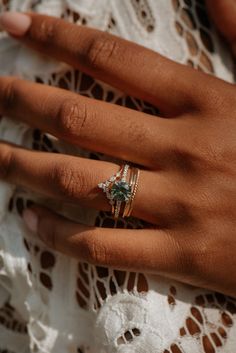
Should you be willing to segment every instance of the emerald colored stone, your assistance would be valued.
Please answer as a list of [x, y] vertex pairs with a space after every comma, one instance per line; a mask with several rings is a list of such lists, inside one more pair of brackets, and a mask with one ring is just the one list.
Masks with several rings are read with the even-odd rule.
[[127, 182], [123, 181], [116, 181], [112, 186], [110, 190], [111, 196], [112, 199], [114, 200], [123, 202], [124, 201], [128, 201], [131, 195], [131, 187]]

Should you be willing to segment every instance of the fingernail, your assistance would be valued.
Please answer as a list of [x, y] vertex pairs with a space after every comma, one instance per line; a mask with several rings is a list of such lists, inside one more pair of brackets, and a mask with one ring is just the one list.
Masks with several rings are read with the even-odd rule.
[[13, 35], [20, 36], [24, 35], [27, 31], [29, 28], [31, 24], [31, 18], [28, 16], [22, 13], [12, 12], [6, 12], [0, 15], [0, 24], [3, 29]]
[[38, 221], [38, 217], [37, 217], [36, 213], [31, 210], [27, 208], [26, 210], [25, 208], [22, 215], [23, 219], [28, 227], [31, 231], [36, 232], [37, 230]]

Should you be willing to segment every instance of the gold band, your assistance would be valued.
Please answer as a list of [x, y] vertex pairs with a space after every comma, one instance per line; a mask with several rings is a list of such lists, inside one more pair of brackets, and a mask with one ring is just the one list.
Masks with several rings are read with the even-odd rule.
[[128, 217], [130, 216], [133, 209], [133, 203], [136, 193], [137, 193], [140, 170], [137, 168], [132, 168], [129, 182], [131, 186], [131, 195], [130, 199], [126, 203], [123, 214], [123, 217]]
[[[115, 200], [112, 206], [112, 214], [114, 219], [117, 220], [119, 218], [121, 209], [122, 207], [122, 201]], [[120, 180], [124, 181], [125, 182], [127, 177], [128, 171], [130, 167], [130, 165], [126, 163], [121, 167], [121, 171]]]

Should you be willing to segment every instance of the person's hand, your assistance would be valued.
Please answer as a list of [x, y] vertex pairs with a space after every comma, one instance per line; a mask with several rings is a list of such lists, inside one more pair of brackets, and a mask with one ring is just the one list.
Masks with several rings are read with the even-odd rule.
[[233, 54], [236, 56], [236, 0], [206, 0], [206, 4], [208, 9], [208, 11], [212, 18], [215, 24], [218, 29], [226, 39], [232, 49]]
[[[64, 90], [9, 77], [0, 77], [0, 113], [19, 120], [52, 134], [70, 143], [138, 164], [141, 170], [138, 192], [134, 201], [133, 216], [152, 223], [153, 227], [141, 230], [107, 229], [87, 226], [73, 222], [39, 205], [34, 205], [23, 213], [30, 227], [48, 246], [68, 255], [97, 265], [159, 274], [194, 285], [220, 291], [236, 297], [236, 86], [172, 61], [151, 50], [101, 31], [70, 24], [56, 18], [33, 14], [28, 15], [5, 15], [1, 16], [1, 24], [21, 42], [43, 53], [65, 62], [132, 95], [149, 102], [160, 109], [160, 117], [154, 116], [119, 106], [81, 96]], [[3, 180], [20, 185], [56, 199], [83, 204], [101, 210], [111, 210], [105, 195], [97, 186], [120, 169], [118, 164], [65, 155], [28, 150], [13, 144], [0, 142], [0, 176]]]

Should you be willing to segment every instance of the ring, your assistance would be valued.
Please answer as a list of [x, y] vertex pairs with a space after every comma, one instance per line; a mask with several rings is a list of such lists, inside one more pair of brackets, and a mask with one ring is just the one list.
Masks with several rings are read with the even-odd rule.
[[130, 216], [133, 209], [133, 203], [138, 187], [138, 183], [140, 174], [140, 170], [137, 168], [133, 168], [131, 171], [130, 179], [131, 191], [131, 196], [129, 200], [126, 203], [123, 213], [123, 217], [128, 217]]
[[[110, 203], [112, 207], [111, 211], [113, 216], [116, 221], [120, 215], [121, 210], [124, 202], [123, 217], [130, 217], [133, 207], [133, 203], [137, 190], [140, 171], [138, 168], [132, 168], [129, 164], [125, 163], [121, 167], [119, 171], [104, 182], [98, 184], [98, 187], [102, 189]], [[130, 174], [129, 181], [126, 180], [128, 172], [130, 168]]]

